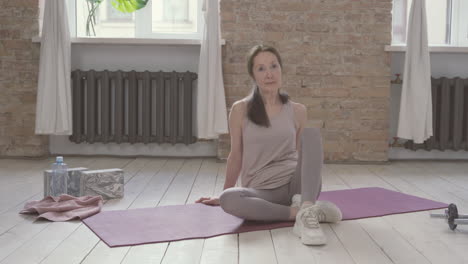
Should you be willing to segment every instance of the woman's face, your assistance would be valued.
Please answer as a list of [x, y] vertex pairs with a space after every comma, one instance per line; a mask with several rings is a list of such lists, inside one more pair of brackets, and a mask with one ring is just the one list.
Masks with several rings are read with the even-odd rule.
[[254, 59], [253, 68], [253, 73], [255, 82], [262, 92], [271, 93], [277, 93], [281, 85], [282, 80], [281, 75], [282, 74], [281, 67], [276, 57], [273, 53], [269, 52], [259, 52]]

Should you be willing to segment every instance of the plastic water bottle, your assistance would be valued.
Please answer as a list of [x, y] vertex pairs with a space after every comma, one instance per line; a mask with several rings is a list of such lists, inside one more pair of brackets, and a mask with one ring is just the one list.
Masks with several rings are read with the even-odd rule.
[[67, 193], [68, 171], [67, 165], [63, 162], [63, 157], [61, 156], [57, 156], [56, 158], [56, 162], [52, 164], [52, 175], [50, 181], [51, 182], [50, 189], [50, 195], [53, 196], [58, 196], [62, 194], [66, 194]]

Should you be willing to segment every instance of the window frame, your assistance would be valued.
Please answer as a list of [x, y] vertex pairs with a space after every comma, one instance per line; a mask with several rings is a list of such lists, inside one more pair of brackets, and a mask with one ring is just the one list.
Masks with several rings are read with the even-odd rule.
[[152, 1], [148, 1], [147, 6], [144, 8], [136, 11], [135, 20], [135, 38], [168, 39], [181, 39], [196, 40], [200, 40], [202, 36], [203, 24], [203, 15], [202, 8], [203, 0], [196, 0], [198, 5], [197, 16], [197, 33], [154, 33], [152, 30]]
[[[447, 6], [446, 27], [446, 39], [444, 44], [429, 43], [429, 46], [438, 47], [468, 47], [468, 37], [463, 37], [464, 33], [468, 36], [468, 16], [464, 16], [461, 14], [462, 10], [468, 10], [468, 1], [460, 0], [448, 0]], [[407, 8], [408, 4], [408, 0], [401, 0], [400, 5], [402, 5], [403, 15], [400, 13], [399, 15], [404, 23], [403, 30], [395, 27], [396, 23], [392, 18], [392, 39], [391, 44], [393, 46], [406, 46], [406, 39], [408, 24], [407, 18], [408, 16], [409, 8]], [[396, 42], [394, 36], [396, 32], [404, 34], [397, 37], [404, 40], [402, 42]], [[392, 17], [393, 19], [395, 17], [393, 13]]]
[[[463, 9], [464, 10], [468, 10], [468, 1], [463, 1], [457, 0], [452, 4], [454, 5], [452, 10], [456, 11], [452, 13], [455, 22], [452, 28], [455, 33], [456, 34], [451, 34], [451, 43], [457, 43], [458, 46], [468, 46], [468, 16], [464, 16], [461, 14]], [[462, 36], [465, 35], [464, 37]]]
[[[179, 40], [186, 40], [190, 43], [194, 41], [200, 41], [202, 37], [203, 23], [203, 16], [202, 5], [204, 0], [196, 0], [198, 6], [197, 15], [197, 32], [193, 33], [152, 33], [152, 15], [151, 17], [152, 10], [152, 1], [148, 1], [147, 6], [135, 12], [135, 33], [133, 37], [126, 37], [126, 39], [139, 39], [172, 40], [170, 39]], [[78, 38], [83, 39], [88, 38], [111, 39], [118, 39], [121, 37], [104, 37], [98, 36], [94, 37], [82, 36], [77, 37], [77, 0], [65, 0], [67, 6], [70, 35], [71, 38]], [[42, 21], [43, 19], [40, 14], [38, 19], [39, 27], [39, 37], [42, 33]], [[41, 14], [43, 13], [45, 0], [39, 0], [38, 3]], [[102, 6], [103, 8], [107, 8], [106, 6]]]
[[[408, 11], [407, 8], [407, 0], [399, 0], [399, 4], [403, 10], [398, 15], [399, 21], [397, 21], [401, 23], [396, 23], [395, 18], [397, 17], [393, 12], [396, 9], [392, 9], [392, 41], [392, 45], [397, 45], [406, 44], [406, 38], [407, 26], [408, 22], [407, 19], [407, 15], [406, 15]], [[394, 42], [394, 40], [393, 36], [395, 32], [400, 33], [399, 38], [401, 38], [403, 42]], [[393, 0], [393, 6], [397, 5], [395, 4], [395, 0]]]

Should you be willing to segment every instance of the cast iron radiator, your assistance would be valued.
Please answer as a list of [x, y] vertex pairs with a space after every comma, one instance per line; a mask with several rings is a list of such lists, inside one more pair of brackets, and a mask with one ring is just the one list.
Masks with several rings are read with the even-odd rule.
[[468, 79], [454, 78], [447, 78], [443, 77], [437, 79], [431, 78], [432, 86], [433, 122], [433, 136], [428, 139], [422, 144], [416, 144], [412, 141], [405, 142], [405, 148], [416, 150], [419, 149], [434, 150], [432, 149], [445, 150], [449, 149], [454, 150], [468, 150]]
[[73, 134], [69, 137], [71, 141], [76, 143], [85, 142], [91, 143], [98, 142], [106, 143], [111, 142], [122, 143], [126, 142], [133, 143], [179, 143], [190, 144], [196, 141], [192, 129], [192, 90], [194, 82], [197, 78], [197, 74], [190, 72], [150, 72], [96, 71], [92, 70], [86, 71], [74, 70], [72, 76]]

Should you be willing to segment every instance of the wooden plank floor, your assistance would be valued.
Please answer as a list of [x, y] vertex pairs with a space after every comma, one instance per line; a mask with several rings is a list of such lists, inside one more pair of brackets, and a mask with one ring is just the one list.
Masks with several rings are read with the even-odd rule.
[[[42, 198], [43, 190], [42, 171], [50, 166], [52, 159], [38, 160], [0, 159], [0, 263], [28, 264], [33, 263], [199, 263], [256, 263], [357, 263], [468, 263], [468, 226], [460, 226], [452, 232], [443, 220], [430, 218], [429, 211], [341, 222], [337, 224], [321, 224], [329, 240], [328, 245], [317, 247], [308, 247], [301, 244], [299, 239], [292, 235], [290, 228], [222, 236], [208, 239], [200, 239], [129, 247], [109, 248], [98, 237], [79, 221], [59, 223], [44, 221], [34, 221], [34, 217], [17, 214], [26, 201]], [[117, 210], [192, 203], [199, 197], [220, 194], [225, 176], [225, 163], [219, 163], [214, 159], [181, 159], [94, 157], [64, 157], [70, 167], [87, 167], [93, 169], [121, 167], [125, 173], [125, 198], [105, 202], [103, 210]], [[325, 164], [323, 171], [323, 190], [333, 190], [366, 187], [381, 187], [444, 202], [457, 204], [460, 212], [468, 212], [468, 162], [435, 162], [405, 161], [391, 163], [387, 165], [349, 165]]]

